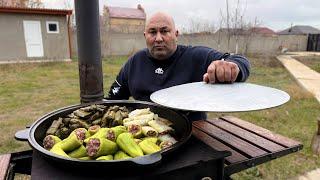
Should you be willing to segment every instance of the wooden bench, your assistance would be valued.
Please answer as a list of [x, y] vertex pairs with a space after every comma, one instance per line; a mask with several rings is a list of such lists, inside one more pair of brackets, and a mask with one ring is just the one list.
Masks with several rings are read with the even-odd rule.
[[9, 167], [11, 156], [11, 154], [3, 154], [5, 155], [1, 155], [0, 158], [0, 179], [6, 179], [7, 173], [7, 171]]
[[193, 122], [193, 135], [214, 149], [220, 151], [229, 151], [233, 154], [225, 159], [225, 169], [224, 173], [226, 177], [243, 170], [257, 165], [288, 154], [301, 150], [303, 147], [302, 143], [296, 141], [272, 132], [266, 129], [232, 116], [225, 116], [219, 118], [208, 120], [202, 120]]
[[[298, 142], [270, 131], [266, 129], [232, 116], [226, 116], [210, 120], [202, 120], [193, 122], [193, 136], [194, 136], [214, 149], [218, 151], [230, 151], [232, 155], [225, 158], [224, 178], [227, 178], [231, 175], [240, 171], [288, 154], [301, 150], [303, 146]], [[28, 151], [2, 155], [0, 157], [0, 179], [4, 179], [9, 176], [9, 179], [13, 179], [14, 173], [31, 174], [32, 158], [32, 150]]]

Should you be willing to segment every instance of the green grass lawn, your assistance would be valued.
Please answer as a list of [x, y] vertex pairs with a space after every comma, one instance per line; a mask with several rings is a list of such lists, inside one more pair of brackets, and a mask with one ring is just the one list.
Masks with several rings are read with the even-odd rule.
[[[252, 71], [249, 82], [281, 89], [289, 93], [291, 97], [291, 101], [280, 107], [267, 110], [257, 111], [252, 112], [228, 114], [236, 116], [280, 134], [301, 141], [304, 145], [304, 149], [297, 153], [286, 156], [233, 175], [232, 178], [237, 179], [285, 179], [299, 175], [316, 168], [320, 166], [320, 159], [312, 154], [310, 150], [310, 145], [311, 139], [316, 130], [316, 119], [320, 114], [320, 106], [313, 96], [302, 89], [298, 85], [285, 69], [279, 64], [275, 58], [250, 58], [252, 65]], [[13, 139], [14, 135], [17, 130], [23, 129], [28, 125], [32, 124], [36, 119], [49, 112], [68, 105], [77, 104], [80, 102], [79, 93], [78, 61], [68, 62], [25, 64], [20, 64], [0, 65], [0, 128], [1, 126], [0, 151], [1, 154], [5, 153], [25, 150], [30, 148], [26, 142], [20, 142]], [[106, 95], [109, 87], [120, 69], [122, 64], [126, 61], [126, 57], [110, 58], [103, 59], [104, 90]], [[209, 117], [215, 117], [222, 114], [209, 113]]]
[[320, 73], [320, 56], [319, 56], [313, 55], [315, 56], [305, 56], [293, 57], [310, 68], [319, 73]]

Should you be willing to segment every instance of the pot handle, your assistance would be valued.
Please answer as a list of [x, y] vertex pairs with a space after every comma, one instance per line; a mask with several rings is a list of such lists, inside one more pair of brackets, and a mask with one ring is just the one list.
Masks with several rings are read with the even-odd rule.
[[137, 164], [142, 165], [150, 165], [161, 161], [162, 157], [161, 153], [159, 151], [158, 153], [154, 153], [149, 155], [146, 155], [142, 157], [138, 158], [134, 158], [130, 161], [132, 161]]
[[28, 141], [28, 137], [30, 128], [25, 128], [27, 129], [17, 131], [15, 134], [15, 139], [21, 141]]

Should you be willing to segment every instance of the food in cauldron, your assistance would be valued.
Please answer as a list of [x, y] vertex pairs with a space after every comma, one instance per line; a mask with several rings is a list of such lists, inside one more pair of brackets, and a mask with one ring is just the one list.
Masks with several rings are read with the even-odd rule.
[[170, 126], [174, 123], [166, 119], [160, 117], [156, 114], [150, 111], [150, 108], [136, 109], [130, 112], [125, 106], [121, 107], [116, 105], [108, 107], [104, 105], [98, 105], [94, 104], [89, 106], [78, 109], [69, 114], [65, 117], [61, 117], [53, 121], [51, 125], [46, 132], [46, 136], [43, 141], [43, 147], [48, 150], [58, 155], [71, 158], [76, 158], [80, 160], [119, 160], [137, 157], [154, 153], [171, 146], [177, 142], [173, 135], [175, 130]]

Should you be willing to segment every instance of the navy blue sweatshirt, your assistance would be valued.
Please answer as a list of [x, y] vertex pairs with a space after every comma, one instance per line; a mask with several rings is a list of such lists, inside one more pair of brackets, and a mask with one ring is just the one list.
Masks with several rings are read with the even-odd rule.
[[[112, 85], [106, 99], [128, 99], [131, 95], [135, 100], [150, 101], [150, 95], [154, 92], [158, 90], [182, 84], [194, 82], [198, 82], [203, 80], [203, 76], [207, 71], [208, 66], [215, 60], [219, 60], [223, 58], [227, 61], [233, 62], [237, 64], [240, 70], [236, 82], [244, 81], [248, 78], [250, 71], [250, 65], [248, 60], [242, 56], [225, 54], [209, 48], [200, 46], [194, 46], [196, 47], [188, 46], [178, 45], [177, 49], [173, 55], [167, 60], [157, 60], [152, 57], [147, 49], [143, 49], [132, 56], [121, 69], [115, 81]], [[206, 119], [206, 114], [199, 112], [182, 112], [191, 120], [195, 120]]]

